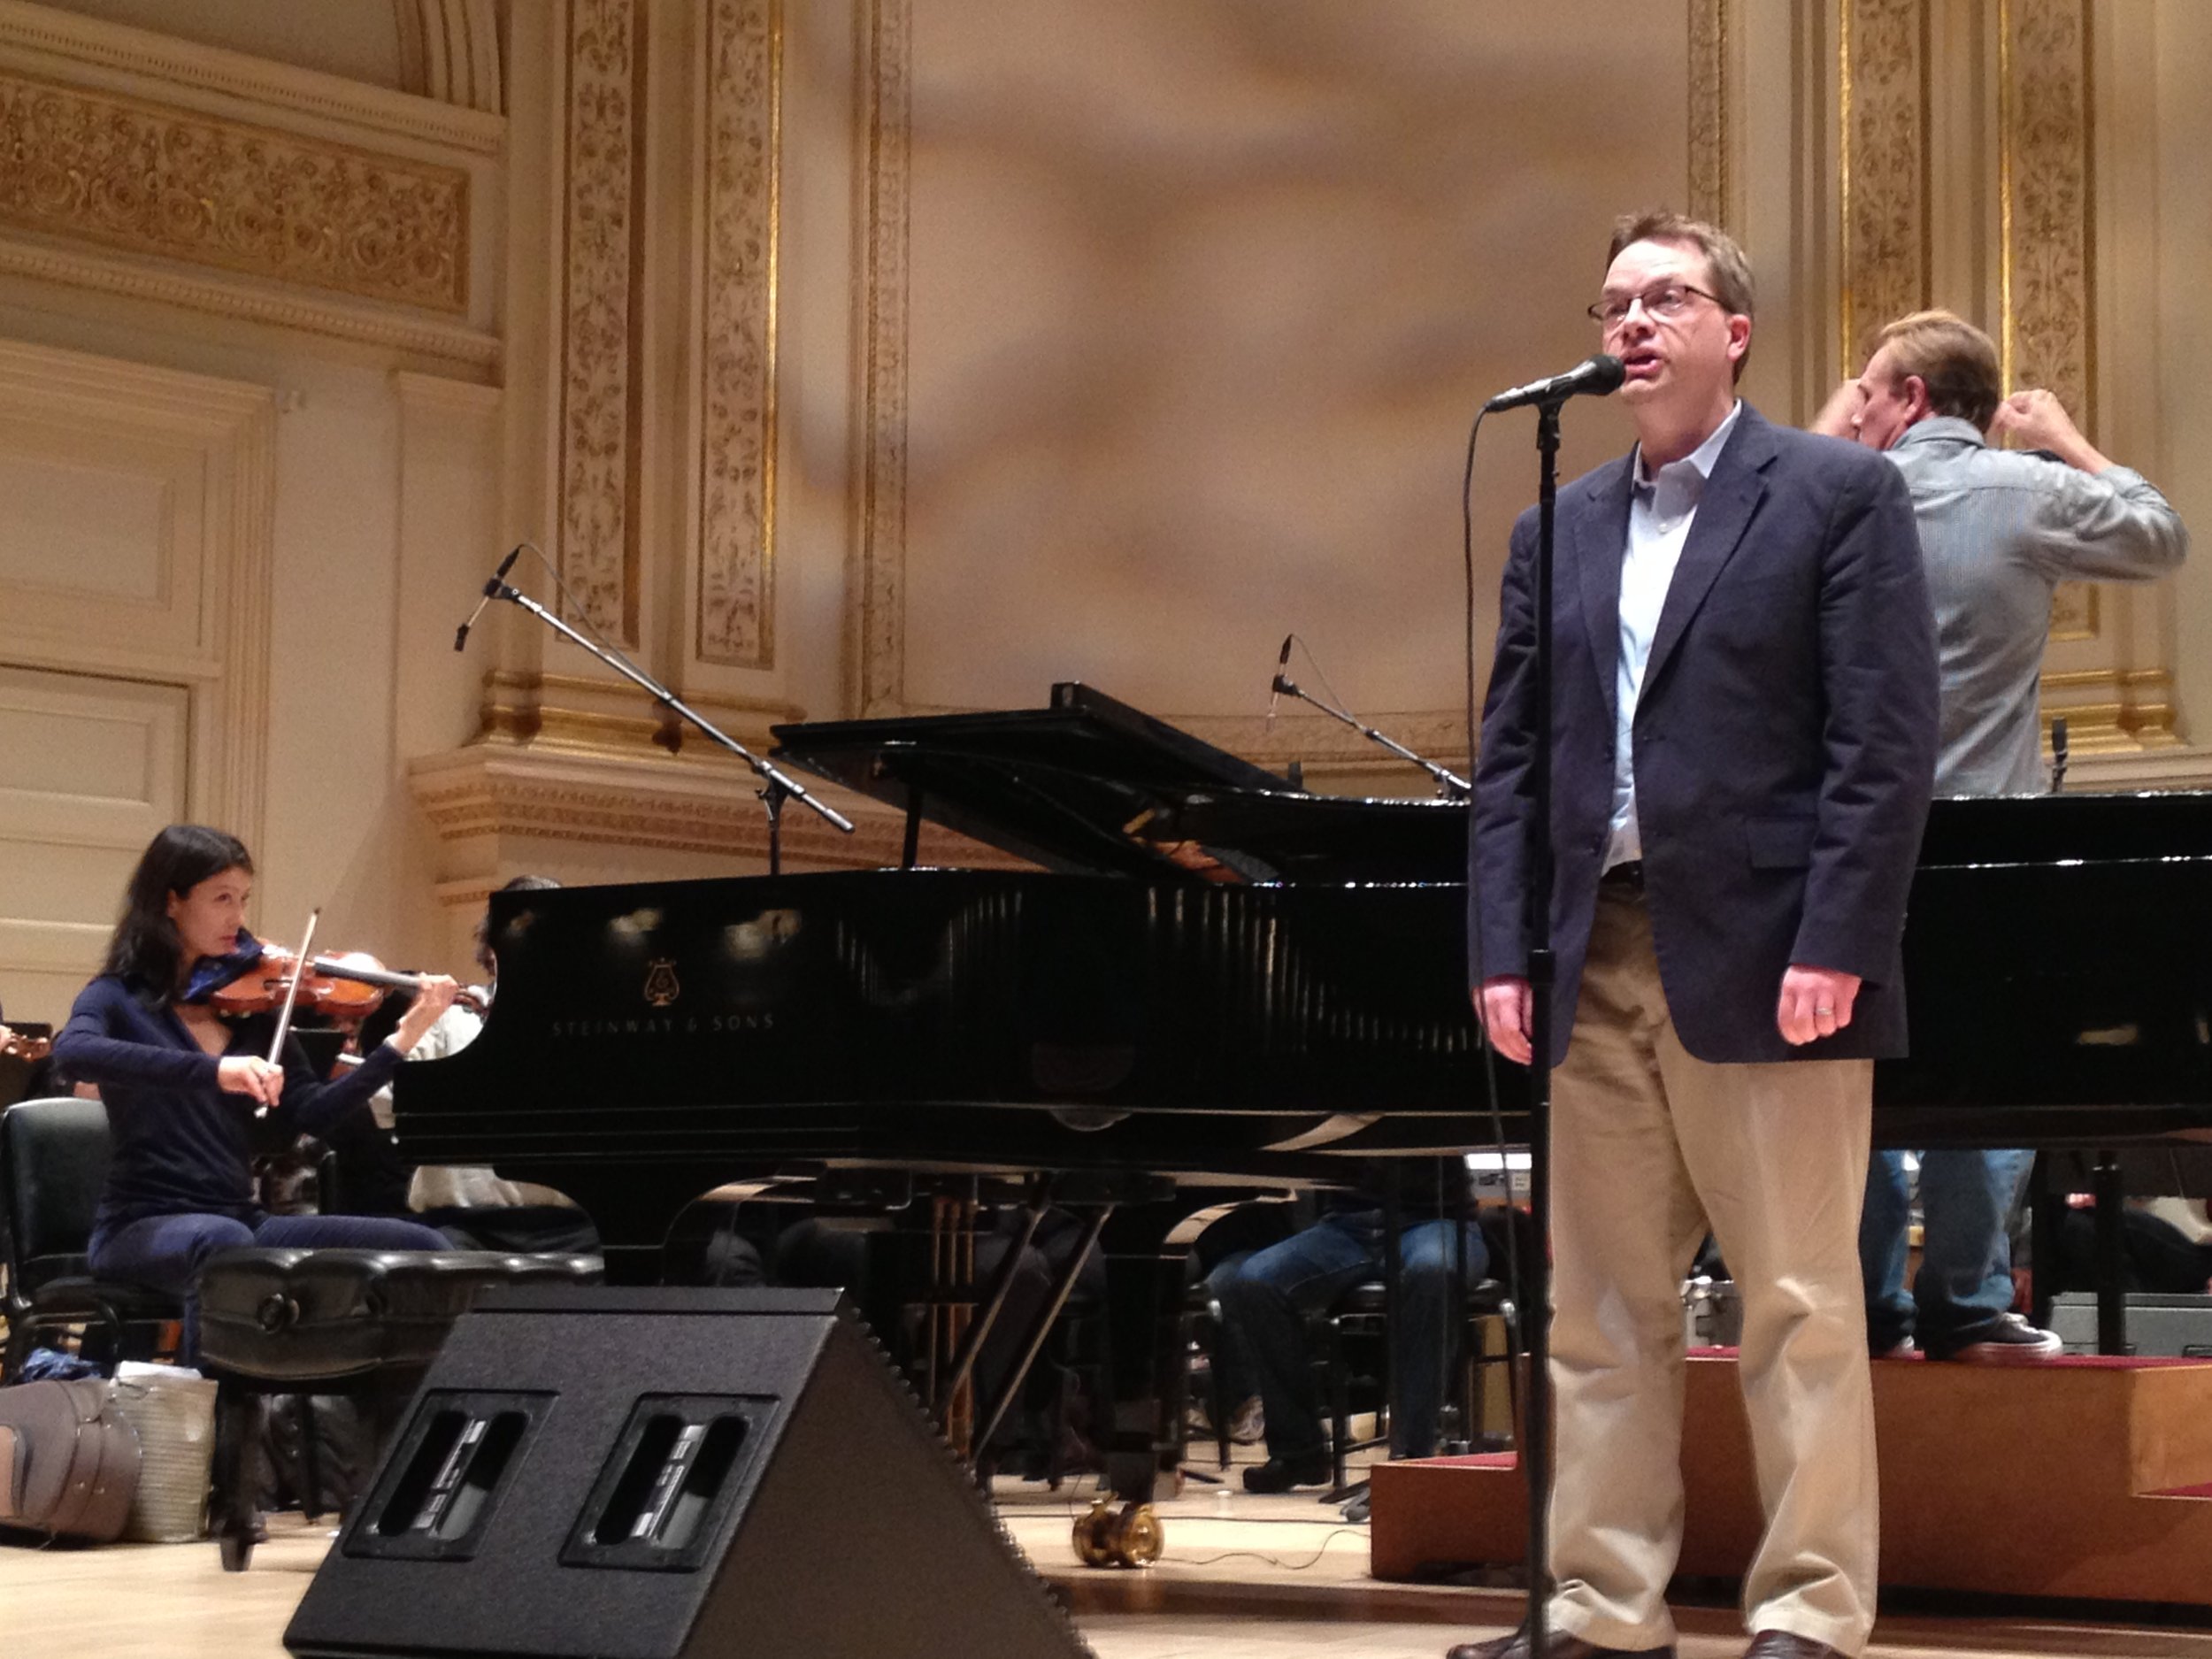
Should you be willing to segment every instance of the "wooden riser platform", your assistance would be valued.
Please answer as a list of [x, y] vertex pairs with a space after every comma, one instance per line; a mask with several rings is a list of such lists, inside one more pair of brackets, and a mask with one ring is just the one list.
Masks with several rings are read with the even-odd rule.
[[[1888, 1587], [2212, 1606], [2212, 1363], [2071, 1357], [2039, 1365], [2003, 1367], [1938, 1363], [1916, 1357], [1874, 1363], [1881, 1499], [1881, 1580]], [[1406, 1579], [1431, 1562], [1512, 1563], [1524, 1558], [1526, 1492], [1510, 1455], [1377, 1464], [1372, 1471], [1372, 1571], [1379, 1579]], [[1744, 1572], [1762, 1528], [1749, 1443], [1732, 1353], [1693, 1355], [1686, 1389], [1684, 1574], [1731, 1578]]]

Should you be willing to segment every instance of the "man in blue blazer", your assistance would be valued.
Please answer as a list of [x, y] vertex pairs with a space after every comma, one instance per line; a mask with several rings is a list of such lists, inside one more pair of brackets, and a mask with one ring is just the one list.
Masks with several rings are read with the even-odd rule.
[[[1873, 1623], [1878, 1515], [1871, 1402], [1855, 1234], [1869, 1155], [1872, 1060], [1905, 1052], [1900, 935], [1932, 783], [1938, 724], [1935, 643], [1911, 505], [1897, 471], [1846, 443], [1771, 426], [1734, 394], [1753, 329], [1753, 280], [1740, 250], [1709, 225], [1650, 213], [1620, 222], [1594, 318], [1628, 373], [1621, 394], [1639, 435], [1636, 450], [1559, 491], [1555, 542], [1551, 918], [1558, 965], [1554, 1025], [1554, 1367], [1559, 1455], [1551, 1515], [1555, 1585], [1544, 1659], [1673, 1653], [1664, 1590], [1679, 1549], [1683, 1273], [1709, 1225], [1742, 1291], [1741, 1374], [1768, 1525], [1744, 1590], [1755, 1659], [1812, 1659], [1862, 1652]], [[1533, 511], [1514, 528], [1477, 772], [1469, 926], [1476, 996], [1490, 1041], [1508, 1059], [1530, 1057], [1526, 870], [1533, 737]], [[1518, 1636], [1454, 1650], [1455, 1659], [1525, 1659]]]

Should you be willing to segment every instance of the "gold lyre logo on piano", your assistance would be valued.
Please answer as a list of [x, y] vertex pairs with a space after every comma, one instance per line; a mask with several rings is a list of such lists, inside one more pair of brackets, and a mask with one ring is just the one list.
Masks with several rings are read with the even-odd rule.
[[645, 1000], [655, 1008], [666, 1008], [677, 1001], [681, 993], [673, 961], [666, 958], [650, 960], [643, 993]]

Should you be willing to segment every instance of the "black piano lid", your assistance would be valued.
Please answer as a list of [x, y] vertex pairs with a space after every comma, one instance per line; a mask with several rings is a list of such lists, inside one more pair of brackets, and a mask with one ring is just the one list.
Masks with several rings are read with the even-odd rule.
[[1176, 868], [1126, 826], [1197, 796], [1222, 790], [1292, 794], [1286, 780], [1086, 685], [1056, 684], [1048, 708], [776, 726], [773, 757], [906, 811], [918, 791], [922, 816], [978, 841], [1055, 870], [1163, 876]]
[[2212, 791], [2154, 790], [2131, 793], [2077, 794], [1939, 798], [1933, 802], [1918, 861], [1920, 869], [2026, 865], [2054, 866], [2092, 861], [2102, 864], [2212, 859]]

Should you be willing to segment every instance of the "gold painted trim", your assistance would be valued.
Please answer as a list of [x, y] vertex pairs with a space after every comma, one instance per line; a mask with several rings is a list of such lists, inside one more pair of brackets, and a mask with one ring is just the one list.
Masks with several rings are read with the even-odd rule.
[[2051, 720], [2061, 717], [2068, 721], [2070, 752], [2113, 753], [2179, 747], [2170, 672], [2158, 668], [2134, 670], [2095, 669], [2046, 672], [2039, 680], [2040, 714], [2047, 749]]
[[12, 158], [0, 173], [0, 225], [142, 256], [451, 315], [467, 311], [471, 178], [465, 171], [0, 67], [0, 153]]

